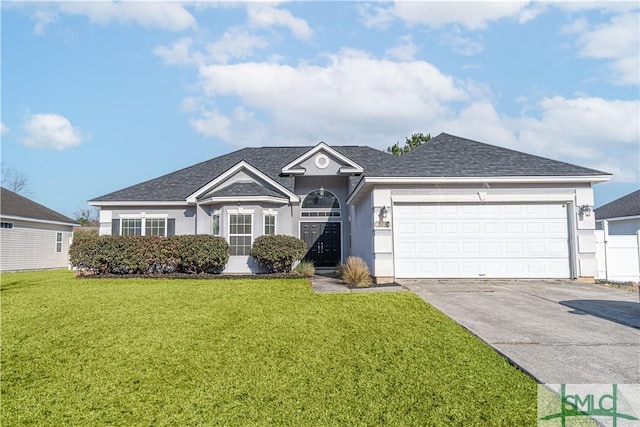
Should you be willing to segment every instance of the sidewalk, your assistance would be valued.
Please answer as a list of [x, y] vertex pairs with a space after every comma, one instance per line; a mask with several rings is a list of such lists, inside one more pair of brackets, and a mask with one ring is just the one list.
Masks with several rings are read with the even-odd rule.
[[313, 293], [350, 293], [373, 292], [406, 291], [403, 287], [397, 284], [373, 285], [371, 287], [363, 288], [352, 288], [347, 286], [336, 276], [335, 272], [325, 272], [319, 271], [311, 279]]

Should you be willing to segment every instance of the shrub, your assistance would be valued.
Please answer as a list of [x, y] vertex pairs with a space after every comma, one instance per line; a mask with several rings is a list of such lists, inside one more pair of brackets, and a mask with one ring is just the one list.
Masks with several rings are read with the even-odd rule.
[[97, 233], [85, 231], [76, 231], [73, 236], [73, 242], [69, 249], [70, 262], [74, 266], [80, 269], [93, 271], [97, 269], [96, 259], [98, 250], [98, 243], [99, 239]]
[[337, 273], [340, 278], [348, 285], [358, 287], [366, 287], [372, 284], [370, 272], [366, 263], [362, 258], [358, 257], [350, 256], [339, 266]]
[[164, 237], [150, 236], [99, 236], [86, 233], [79, 233], [74, 239], [70, 249], [70, 261], [73, 266], [83, 270], [87, 270], [100, 274], [130, 274], [169, 273], [175, 271], [190, 273], [203, 273], [220, 272], [228, 262], [229, 248], [227, 243], [222, 237], [205, 235], [191, 235]]
[[295, 268], [294, 271], [301, 276], [306, 277], [310, 277], [314, 275], [315, 273], [315, 269], [314, 265], [312, 261], [306, 261], [302, 260]]
[[255, 239], [252, 248], [252, 254], [254, 258], [271, 272], [287, 272], [291, 271], [293, 263], [302, 259], [306, 253], [306, 244], [302, 240], [292, 236], [282, 235], [264, 235]]
[[175, 244], [177, 258], [178, 270], [185, 273], [217, 273], [223, 270], [228, 261], [230, 251], [228, 243], [221, 236], [201, 235], [184, 235], [182, 236], [172, 236], [167, 239], [169, 244]]

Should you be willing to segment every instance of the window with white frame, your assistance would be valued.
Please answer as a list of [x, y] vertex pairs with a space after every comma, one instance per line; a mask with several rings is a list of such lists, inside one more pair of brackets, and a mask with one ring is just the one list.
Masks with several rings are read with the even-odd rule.
[[120, 235], [129, 236], [167, 236], [167, 215], [161, 214], [155, 214], [147, 215], [144, 213], [140, 214], [121, 216], [120, 221]]
[[252, 240], [252, 214], [229, 214], [229, 235], [230, 255], [250, 255]]
[[57, 232], [56, 235], [56, 251], [57, 253], [61, 253], [62, 252], [63, 244], [63, 233], [61, 232]]
[[276, 234], [276, 216], [272, 214], [265, 214], [264, 217], [264, 233], [265, 235]]
[[216, 236], [220, 236], [220, 214], [215, 212], [214, 213], [211, 220], [212, 222], [212, 234]]
[[138, 236], [142, 235], [142, 219], [132, 218], [123, 218], [121, 221], [121, 235], [126, 236]]
[[166, 236], [166, 218], [145, 218], [145, 231], [144, 235], [149, 236]]

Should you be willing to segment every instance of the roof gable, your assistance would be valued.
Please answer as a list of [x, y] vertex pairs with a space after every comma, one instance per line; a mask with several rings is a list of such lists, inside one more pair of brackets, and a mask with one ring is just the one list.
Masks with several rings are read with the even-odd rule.
[[[196, 203], [197, 200], [204, 197], [214, 197], [208, 193], [215, 193], [216, 186], [217, 187], [242, 171], [246, 172], [252, 179], [255, 185], [250, 187], [245, 186], [244, 189], [254, 188], [262, 186], [255, 181], [261, 181], [275, 188], [280, 193], [278, 197], [285, 197], [292, 201], [299, 201], [299, 198], [293, 193], [245, 161], [242, 160], [220, 175], [185, 198], [187, 203]], [[244, 187], [234, 186], [238, 191]]]
[[639, 189], [600, 207], [594, 210], [596, 220], [599, 220], [613, 218], [618, 218], [640, 216], [640, 189]]
[[[341, 165], [339, 169], [339, 173], [344, 174], [359, 174], [363, 173], [364, 169], [363, 167], [351, 159], [329, 146], [323, 142], [321, 142], [314, 147], [282, 167], [281, 173], [286, 175], [291, 174], [301, 174], [305, 173], [305, 168], [301, 165], [315, 155], [321, 155], [328, 156], [338, 161]], [[324, 166], [316, 162], [316, 166], [319, 168], [323, 168]], [[316, 157], [316, 161], [321, 158]]]
[[3, 187], [0, 187], [0, 215], [7, 217], [13, 217], [31, 220], [36, 220], [50, 222], [63, 223], [69, 225], [79, 225], [72, 219], [18, 194]]

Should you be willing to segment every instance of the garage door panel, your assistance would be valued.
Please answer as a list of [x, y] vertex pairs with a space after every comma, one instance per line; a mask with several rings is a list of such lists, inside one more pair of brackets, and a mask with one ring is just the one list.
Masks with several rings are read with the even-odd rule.
[[[438, 277], [553, 278], [570, 278], [567, 214], [563, 204], [418, 204], [410, 208], [405, 205], [394, 205], [395, 276], [401, 278]], [[416, 245], [405, 245], [409, 241]], [[419, 230], [418, 234], [409, 230]]]

